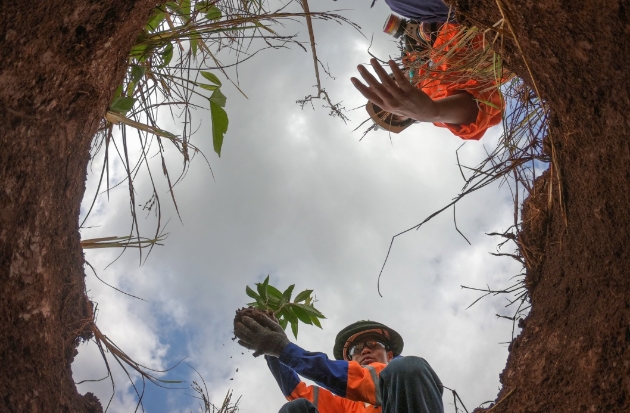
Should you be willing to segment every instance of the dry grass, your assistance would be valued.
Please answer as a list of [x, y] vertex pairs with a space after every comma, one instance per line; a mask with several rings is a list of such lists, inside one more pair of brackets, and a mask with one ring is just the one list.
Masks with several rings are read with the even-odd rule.
[[[482, 296], [471, 304], [488, 295], [508, 295], [507, 305], [516, 308], [511, 316], [497, 314], [498, 317], [510, 319], [513, 323], [513, 335], [519, 318], [525, 314], [529, 307], [528, 292], [524, 282], [529, 253], [527, 247], [520, 243], [519, 236], [522, 220], [520, 207], [522, 200], [533, 194], [536, 189], [532, 182], [553, 162], [553, 152], [543, 149], [543, 139], [548, 139], [548, 111], [544, 102], [540, 99], [535, 87], [516, 77], [503, 67], [500, 55], [497, 51], [506, 37], [514, 41], [510, 31], [503, 28], [507, 21], [507, 15], [501, 21], [488, 28], [467, 27], [461, 26], [452, 40], [436, 49], [427, 48], [408, 53], [400, 60], [405, 70], [416, 72], [413, 82], [422, 82], [428, 79], [439, 79], [461, 83], [472, 79], [496, 89], [501, 95], [504, 107], [504, 114], [502, 122], [503, 132], [495, 148], [488, 151], [485, 159], [476, 166], [466, 166], [459, 160], [459, 149], [455, 154], [464, 183], [460, 192], [452, 201], [417, 224], [393, 236], [384, 262], [379, 275], [379, 282], [395, 240], [399, 236], [419, 228], [436, 216], [453, 207], [454, 228], [467, 240], [457, 227], [456, 204], [465, 197], [489, 185], [507, 185], [512, 193], [514, 209], [514, 218], [512, 226], [503, 232], [487, 234], [504, 238], [493, 255], [513, 258], [523, 265], [523, 271], [512, 278], [512, 282], [506, 288], [481, 288], [461, 287], [482, 292]], [[512, 252], [502, 252], [508, 243], [514, 247]]]
[[[227, 99], [222, 91], [223, 83], [228, 82], [244, 95], [230, 73], [237, 73], [236, 68], [262, 51], [292, 47], [306, 49], [293, 33], [285, 34], [284, 22], [307, 20], [315, 65], [318, 95], [333, 105], [320, 83], [311, 20], [319, 19], [358, 27], [340, 14], [322, 12], [310, 12], [307, 1], [296, 2], [304, 12], [286, 12], [289, 3], [274, 9], [266, 1], [206, 0], [178, 0], [158, 7], [132, 49], [127, 73], [110, 106], [93, 141], [92, 152], [93, 163], [99, 163], [100, 172], [97, 187], [90, 206], [81, 226], [85, 225], [99, 197], [109, 197], [112, 190], [127, 187], [130, 204], [131, 223], [129, 239], [142, 240], [138, 217], [139, 212], [154, 213], [156, 220], [154, 233], [143, 239], [157, 239], [163, 230], [162, 211], [164, 195], [169, 198], [181, 220], [174, 187], [186, 176], [194, 156], [201, 155], [212, 173], [209, 160], [192, 142], [191, 137], [200, 130], [197, 112], [210, 110], [212, 139], [215, 152], [220, 156], [229, 121], [225, 108]], [[142, 173], [150, 182], [151, 194], [139, 194], [134, 183]], [[174, 166], [167, 162], [168, 152], [174, 150], [180, 154], [181, 166], [174, 171]], [[171, 127], [172, 123], [179, 125], [180, 130], [167, 131]], [[113, 180], [122, 171], [122, 179]], [[335, 113], [343, 113], [336, 105]], [[138, 248], [140, 256], [142, 262], [142, 248]]]
[[200, 413], [237, 413], [239, 410], [240, 397], [234, 402], [232, 402], [233, 392], [229, 390], [220, 405], [216, 405], [211, 402], [208, 389], [205, 381], [199, 372], [195, 370], [201, 382], [193, 381], [191, 386], [196, 394], [191, 396], [199, 401]]

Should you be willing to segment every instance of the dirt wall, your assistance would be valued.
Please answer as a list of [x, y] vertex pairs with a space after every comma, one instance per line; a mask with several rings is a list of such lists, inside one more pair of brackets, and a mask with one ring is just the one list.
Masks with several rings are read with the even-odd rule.
[[506, 369], [501, 376], [503, 388], [498, 396], [499, 404], [492, 412], [630, 412], [630, 203], [630, 116], [630, 84], [624, 56], [630, 56], [630, 4], [626, 1], [511, 1], [460, 1], [460, 9], [478, 22], [496, 23], [501, 19], [500, 5], [513, 26], [520, 48], [510, 34], [507, 24], [502, 25], [507, 34], [502, 53], [507, 64], [521, 76], [532, 81], [524, 61], [528, 62], [536, 85], [550, 106], [552, 117], [550, 132], [556, 151], [556, 166], [536, 182], [536, 194], [525, 201], [522, 240], [538, 251], [539, 262], [529, 271], [526, 282], [531, 292], [532, 309], [522, 332], [512, 345]]
[[79, 207], [84, 193], [84, 184], [91, 140], [124, 73], [128, 53], [135, 38], [146, 22], [156, 2], [148, 0], [111, 0], [105, 1], [51, 0], [44, 2], [13, 1], [0, 3], [0, 146], [0, 367], [0, 412], [64, 412], [99, 411], [100, 407], [93, 397], [83, 398], [76, 391], [70, 368], [79, 339], [90, 336], [91, 307], [84, 293], [83, 257], [78, 230]]

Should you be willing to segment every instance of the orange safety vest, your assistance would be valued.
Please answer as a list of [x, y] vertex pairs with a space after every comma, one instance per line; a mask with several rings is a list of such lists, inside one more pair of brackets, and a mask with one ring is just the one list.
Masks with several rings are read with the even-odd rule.
[[[502, 121], [503, 102], [497, 81], [491, 80], [482, 81], [475, 79], [474, 74], [468, 74], [462, 71], [454, 71], [469, 54], [471, 50], [482, 50], [484, 40], [482, 34], [478, 34], [470, 41], [466, 42], [467, 49], [458, 49], [457, 41], [462, 32], [462, 26], [454, 23], [445, 23], [439, 31], [432, 48], [433, 52], [430, 57], [430, 63], [424, 63], [431, 68], [420, 66], [417, 77], [420, 78], [416, 86], [434, 99], [438, 99], [454, 95], [463, 91], [469, 92], [478, 103], [479, 111], [475, 122], [468, 125], [454, 125], [442, 123], [433, 123], [437, 126], [447, 128], [454, 134], [465, 140], [479, 140], [491, 126], [498, 125]], [[500, 79], [498, 83], [502, 83], [505, 79]]]
[[[321, 413], [381, 413], [381, 407], [379, 380], [380, 373], [387, 365], [382, 363], [372, 363], [367, 366], [362, 366], [355, 361], [331, 360], [323, 353], [309, 352], [290, 342], [279, 358], [266, 357], [268, 365], [287, 400], [306, 399], [313, 403]], [[300, 380], [298, 373], [304, 377], [314, 381], [317, 385], [308, 385]]]

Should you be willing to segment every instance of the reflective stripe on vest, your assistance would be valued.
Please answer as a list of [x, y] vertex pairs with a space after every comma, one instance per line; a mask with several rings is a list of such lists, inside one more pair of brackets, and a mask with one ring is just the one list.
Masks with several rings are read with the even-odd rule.
[[319, 388], [318, 386], [314, 386], [313, 393], [313, 404], [316, 409], [318, 408], [318, 404]]
[[379, 378], [375, 369], [373, 366], [368, 365], [366, 367], [370, 373], [372, 379], [374, 383], [375, 391], [376, 395], [375, 393], [376, 405], [381, 407], [382, 403], [381, 395], [380, 393]]

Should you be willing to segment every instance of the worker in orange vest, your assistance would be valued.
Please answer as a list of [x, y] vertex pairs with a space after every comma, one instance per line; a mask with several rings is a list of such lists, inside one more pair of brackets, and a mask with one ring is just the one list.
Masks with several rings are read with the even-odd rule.
[[[336, 360], [331, 360], [323, 353], [306, 351], [290, 341], [278, 323], [264, 315], [257, 319], [246, 317], [235, 325], [235, 334], [242, 346], [255, 351], [254, 356], [264, 354], [270, 369], [288, 402], [280, 409], [280, 413], [437, 413], [444, 413], [442, 398], [443, 385], [434, 371], [423, 358], [412, 356], [401, 356], [404, 344], [402, 337], [396, 331], [381, 323], [370, 321], [358, 321], [341, 330], [336, 337], [333, 353]], [[312, 380], [317, 385], [308, 385], [300, 380], [299, 376]]]
[[[502, 73], [487, 73], [494, 62], [479, 65], [479, 58], [489, 46], [482, 32], [469, 33], [467, 29], [454, 21], [455, 12], [441, 0], [385, 0], [391, 9], [409, 20], [390, 14], [382, 31], [403, 40], [402, 70], [392, 59], [388, 63], [391, 73], [390, 75], [376, 59], [371, 59], [370, 63], [376, 74], [376, 78], [361, 64], [357, 68], [365, 84], [355, 77], [350, 78], [352, 82], [368, 101], [366, 109], [376, 125], [397, 134], [416, 122], [432, 122], [436, 126], [446, 128], [461, 139], [470, 140], [479, 140], [491, 126], [499, 124], [502, 120], [504, 104], [499, 87], [506, 79]], [[470, 61], [472, 68], [466, 65]], [[418, 49], [425, 52], [416, 53]]]

